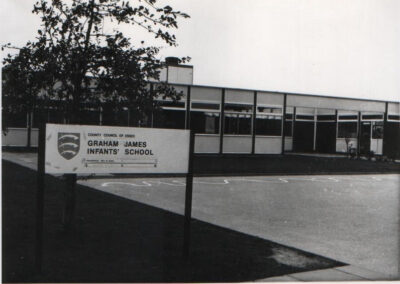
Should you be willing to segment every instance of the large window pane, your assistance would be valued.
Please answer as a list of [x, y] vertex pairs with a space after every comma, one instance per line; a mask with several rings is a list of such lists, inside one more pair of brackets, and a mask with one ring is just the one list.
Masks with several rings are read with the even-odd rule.
[[165, 110], [165, 109], [160, 111], [153, 114], [153, 127], [158, 128], [180, 129], [184, 129], [185, 127], [185, 111], [183, 110]]
[[383, 122], [375, 122], [373, 126], [372, 133], [372, 138], [375, 139], [382, 139], [383, 137]]
[[201, 109], [214, 110], [218, 110], [220, 109], [220, 105], [216, 103], [202, 102], [192, 102], [191, 107], [193, 109]]
[[285, 126], [284, 133], [286, 137], [292, 137], [292, 128], [293, 124], [292, 121], [285, 121]]
[[338, 124], [338, 138], [357, 138], [357, 122], [341, 122], [339, 123]]
[[267, 116], [257, 115], [256, 120], [256, 135], [275, 136], [281, 136], [281, 125], [282, 121], [280, 116]]
[[227, 134], [235, 134], [250, 135], [251, 133], [251, 118], [252, 116], [248, 114], [225, 114], [225, 118], [224, 133]]
[[252, 113], [252, 105], [239, 104], [233, 103], [225, 103], [225, 112], [231, 112]]
[[220, 114], [219, 113], [209, 112], [204, 112], [192, 111], [191, 114], [191, 128], [195, 133], [208, 134], [218, 134], [219, 132], [220, 118]]

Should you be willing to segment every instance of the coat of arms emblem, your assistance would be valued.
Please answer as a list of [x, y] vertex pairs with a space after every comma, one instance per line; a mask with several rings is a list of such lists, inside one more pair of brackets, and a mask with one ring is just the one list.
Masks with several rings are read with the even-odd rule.
[[58, 133], [58, 151], [61, 156], [67, 160], [69, 160], [76, 156], [78, 154], [80, 147], [80, 133], [66, 133], [60, 132], [62, 133]]

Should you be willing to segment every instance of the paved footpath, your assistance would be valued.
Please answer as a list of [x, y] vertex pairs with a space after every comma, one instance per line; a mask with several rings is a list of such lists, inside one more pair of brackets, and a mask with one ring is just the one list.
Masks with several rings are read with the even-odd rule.
[[[262, 279], [258, 281], [346, 281], [389, 280], [398, 279], [398, 207], [399, 190], [390, 188], [399, 184], [399, 175], [364, 175], [360, 176], [266, 177], [226, 178], [196, 178], [194, 188], [193, 217], [197, 219], [260, 237], [350, 264], [342, 267], [298, 273], [277, 277]], [[184, 179], [93, 179], [79, 182], [84, 185], [150, 205], [183, 214]], [[2, 158], [36, 170], [36, 154], [28, 153], [4, 153]], [[251, 186], [251, 195], [240, 189]], [[261, 204], [261, 200], [269, 200], [268, 204]], [[237, 213], [240, 208], [245, 208], [244, 212]], [[316, 183], [324, 187], [319, 189]], [[281, 196], [285, 196], [283, 204]], [[267, 230], [264, 223], [268, 222]]]

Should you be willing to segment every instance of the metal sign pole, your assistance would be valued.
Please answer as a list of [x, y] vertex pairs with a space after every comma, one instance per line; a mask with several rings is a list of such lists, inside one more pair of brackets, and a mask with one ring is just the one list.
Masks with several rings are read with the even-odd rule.
[[185, 260], [188, 260], [189, 256], [190, 244], [190, 232], [191, 218], [192, 202], [193, 180], [193, 172], [194, 136], [194, 132], [192, 129], [190, 132], [189, 156], [188, 172], [186, 176], [186, 181], [185, 204], [184, 228], [184, 242], [183, 255]]
[[68, 232], [72, 228], [73, 224], [73, 221], [75, 213], [75, 208], [76, 200], [75, 196], [76, 188], [77, 175], [75, 174], [67, 174], [65, 175], [66, 179], [65, 198], [65, 200], [63, 218], [63, 220], [64, 230]]
[[42, 261], [43, 239], [43, 227], [44, 205], [44, 199], [45, 177], [45, 142], [46, 128], [45, 124], [40, 125], [39, 134], [38, 156], [37, 173], [37, 182], [36, 205], [36, 229], [35, 252], [35, 263], [37, 271], [41, 273], [42, 265]]

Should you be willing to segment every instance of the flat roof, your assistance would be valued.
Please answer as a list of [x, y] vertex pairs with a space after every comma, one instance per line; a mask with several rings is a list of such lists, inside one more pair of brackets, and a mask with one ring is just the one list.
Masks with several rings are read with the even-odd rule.
[[[399, 104], [400, 102], [400, 101], [381, 100], [371, 99], [360, 98], [348, 97], [330, 96], [326, 95], [315, 94], [295, 93], [291, 92], [275, 91], [266, 90], [252, 89], [238, 88], [234, 88], [217, 86], [203, 85], [189, 84], [168, 83], [168, 84], [176, 86], [186, 86], [205, 88], [213, 88], [229, 90], [245, 91], [270, 93], [283, 94], [292, 95], [305, 96], [312, 97], [331, 98], [335, 99], [356, 100], [374, 102], [385, 102]], [[154, 82], [152, 83], [156, 83], [158, 82]]]

